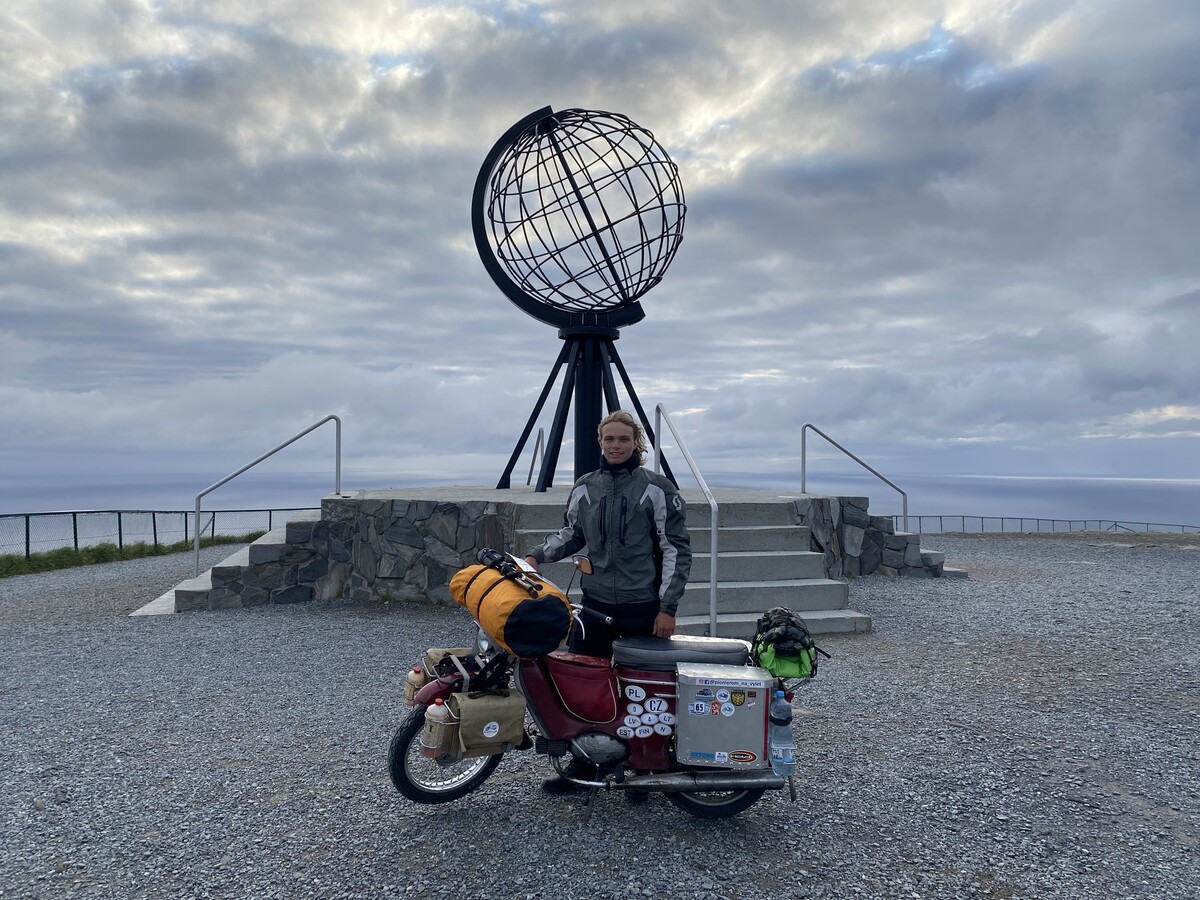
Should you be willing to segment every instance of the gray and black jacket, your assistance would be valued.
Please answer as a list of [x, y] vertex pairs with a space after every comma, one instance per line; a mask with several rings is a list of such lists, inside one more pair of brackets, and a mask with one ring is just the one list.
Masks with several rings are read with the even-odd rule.
[[624, 465], [613, 469], [602, 459], [601, 468], [577, 480], [568, 499], [563, 529], [547, 536], [541, 547], [529, 553], [540, 564], [568, 557], [586, 546], [594, 574], [582, 577], [584, 595], [599, 602], [618, 604], [658, 601], [660, 611], [674, 615], [684, 591], [691, 567], [690, 541], [685, 522], [685, 503], [669, 480], [638, 464], [634, 457]]

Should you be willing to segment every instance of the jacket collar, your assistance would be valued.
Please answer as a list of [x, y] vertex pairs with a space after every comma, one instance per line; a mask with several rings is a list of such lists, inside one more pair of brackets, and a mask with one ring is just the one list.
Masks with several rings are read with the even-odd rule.
[[640, 463], [634, 454], [626, 462], [618, 466], [612, 466], [602, 455], [600, 465], [600, 470], [614, 476], [622, 472], [625, 472], [632, 475], [636, 469], [640, 467]]

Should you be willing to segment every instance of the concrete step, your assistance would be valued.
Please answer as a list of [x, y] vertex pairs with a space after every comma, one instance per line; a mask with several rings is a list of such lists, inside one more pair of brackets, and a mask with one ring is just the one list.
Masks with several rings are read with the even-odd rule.
[[[823, 579], [794, 579], [774, 581], [719, 582], [717, 590], [717, 610], [721, 614], [754, 613], [756, 617], [773, 606], [785, 606], [800, 612], [815, 610], [841, 609], [848, 605], [848, 587], [844, 582]], [[704, 583], [688, 583], [678, 609], [678, 616], [708, 615], [710, 604], [710, 584]]]
[[[793, 526], [797, 522], [793, 502], [783, 500], [776, 502], [744, 501], [730, 501], [719, 503], [718, 522], [720, 528], [748, 526]], [[531, 502], [524, 500], [519, 510], [517, 526], [520, 531], [540, 531], [542, 535], [562, 527], [565, 502]], [[711, 509], [705, 501], [686, 503], [686, 516], [689, 527], [708, 528], [711, 522]]]
[[[733, 552], [791, 550], [809, 550], [810, 528], [800, 525], [753, 525], [729, 526], [719, 523], [718, 548], [720, 553]], [[711, 546], [711, 529], [706, 518], [703, 525], [688, 526], [693, 551], [707, 551]]]
[[[801, 615], [812, 634], [866, 633], [872, 631], [872, 622], [869, 616], [850, 609], [803, 611]], [[717, 618], [717, 636], [749, 640], [753, 637], [760, 614], [719, 614]], [[708, 614], [701, 616], [676, 617], [676, 632], [684, 634], [710, 636], [710, 622]]]
[[[763, 581], [798, 579], [824, 579], [824, 554], [798, 550], [779, 550], [756, 552], [719, 552], [717, 572], [719, 582], [752, 580]], [[694, 553], [689, 582], [708, 582], [711, 570], [711, 553]]]
[[[762, 553], [742, 552], [719, 554], [718, 573], [719, 583], [732, 582], [824, 579], [823, 555], [806, 551], [771, 551]], [[573, 571], [573, 565], [569, 559], [543, 565], [540, 569], [542, 575], [561, 588], [566, 589]], [[689, 584], [699, 583], [707, 586], [709, 582], [711, 553], [694, 553]]]

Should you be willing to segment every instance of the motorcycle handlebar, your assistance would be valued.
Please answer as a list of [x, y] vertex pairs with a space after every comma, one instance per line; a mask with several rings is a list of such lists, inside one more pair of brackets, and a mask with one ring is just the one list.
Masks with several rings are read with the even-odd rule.
[[595, 610], [580, 606], [574, 607], [582, 619], [585, 615], [603, 622], [610, 625], [615, 621], [612, 617], [603, 614]]

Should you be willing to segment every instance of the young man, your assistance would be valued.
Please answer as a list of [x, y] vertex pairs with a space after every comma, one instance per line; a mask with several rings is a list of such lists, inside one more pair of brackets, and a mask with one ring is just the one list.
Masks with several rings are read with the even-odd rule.
[[685, 519], [685, 503], [669, 480], [643, 467], [646, 444], [640, 425], [627, 411], [615, 410], [601, 421], [597, 434], [602, 454], [601, 468], [577, 480], [567, 503], [564, 528], [547, 536], [542, 545], [525, 558], [533, 567], [567, 557], [586, 546], [594, 574], [582, 577], [583, 606], [615, 619], [611, 626], [591, 616], [585, 620], [585, 635], [576, 630], [569, 648], [575, 653], [611, 657], [613, 640], [620, 635], [670, 637], [675, 631], [675, 613], [690, 572], [691, 550]]

